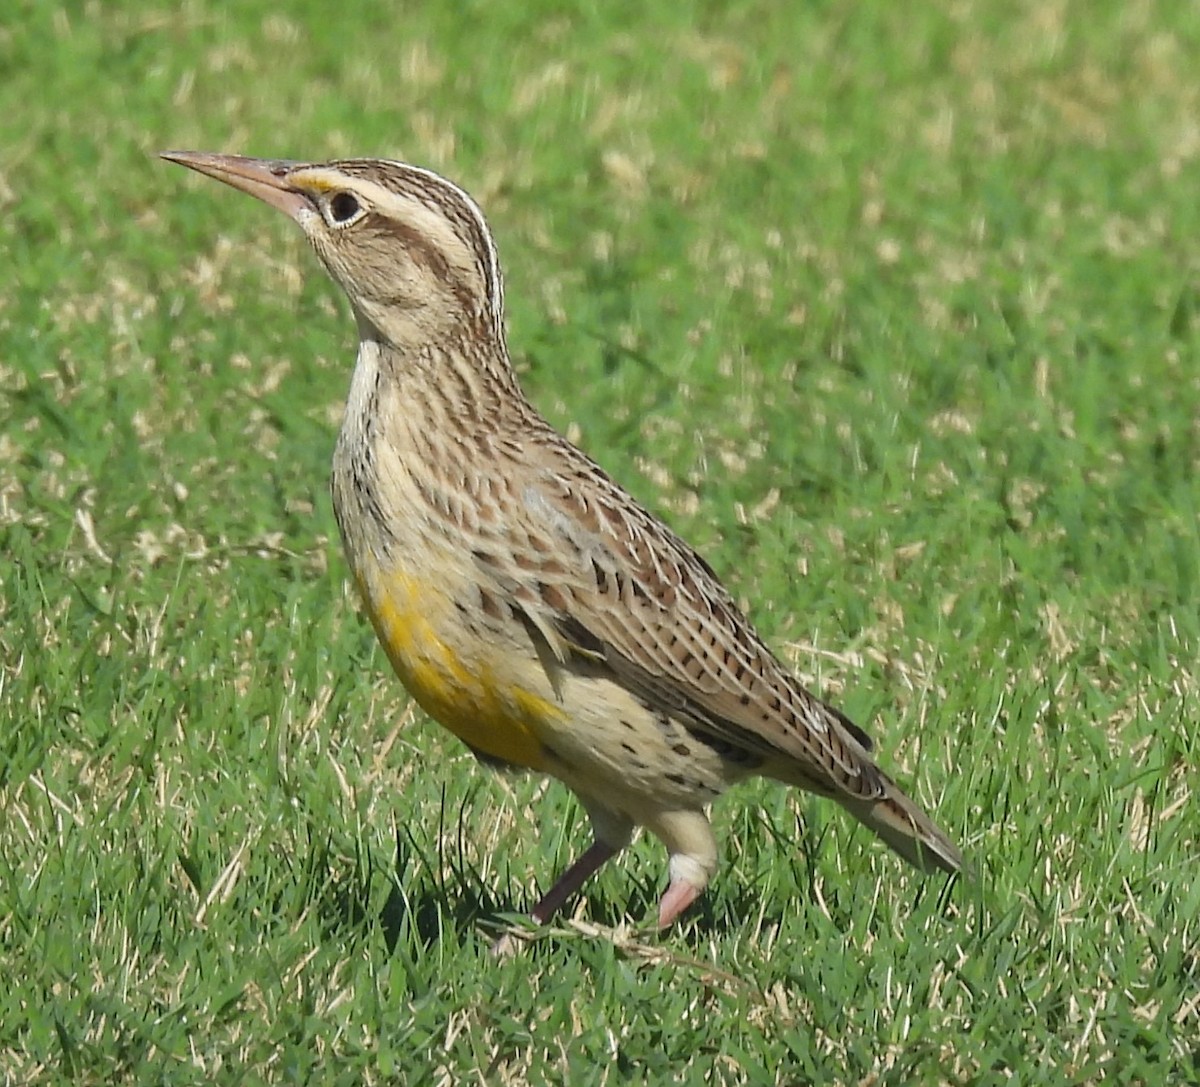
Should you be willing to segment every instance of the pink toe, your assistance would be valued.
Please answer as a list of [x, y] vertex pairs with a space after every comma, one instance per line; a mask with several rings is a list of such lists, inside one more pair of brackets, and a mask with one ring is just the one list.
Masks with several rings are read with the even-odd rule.
[[672, 883], [668, 888], [660, 902], [659, 919], [659, 929], [668, 927], [688, 908], [694, 903], [699, 896], [701, 889], [690, 883], [681, 881]]

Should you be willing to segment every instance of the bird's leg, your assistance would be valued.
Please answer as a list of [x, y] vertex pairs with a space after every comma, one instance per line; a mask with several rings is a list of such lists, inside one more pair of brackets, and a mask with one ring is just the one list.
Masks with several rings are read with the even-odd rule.
[[628, 844], [632, 837], [633, 825], [626, 816], [619, 814], [589, 797], [579, 795], [580, 801], [587, 812], [592, 826], [594, 842], [559, 878], [553, 886], [537, 904], [530, 915], [537, 924], [545, 923], [600, 867]]
[[[593, 874], [609, 859], [619, 851], [618, 847], [597, 839], [579, 858], [574, 861], [536, 905], [531, 913], [531, 920], [540, 925], [548, 921], [583, 884]], [[512, 932], [501, 935], [493, 944], [491, 950], [494, 956], [503, 957], [514, 953], [516, 946]]]
[[[628, 844], [632, 838], [633, 824], [625, 817], [590, 799], [581, 796], [580, 800], [589, 816], [594, 838], [592, 845], [572, 863], [534, 907], [530, 918], [537, 924], [545, 924], [564, 904], [600, 867]], [[504, 934], [492, 945], [494, 955], [510, 954], [515, 948], [512, 934]]]
[[553, 886], [534, 907], [531, 916], [536, 923], [542, 924], [549, 920], [572, 895], [576, 893], [587, 879], [619, 851], [616, 847], [597, 839], [559, 878]]

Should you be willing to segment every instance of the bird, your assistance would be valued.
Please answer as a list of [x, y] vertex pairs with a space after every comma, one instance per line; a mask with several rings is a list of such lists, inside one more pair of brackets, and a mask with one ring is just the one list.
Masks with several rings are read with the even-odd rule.
[[532, 908], [532, 921], [542, 925], [579, 891], [587, 879], [644, 828], [667, 849], [667, 886], [658, 904], [658, 927], [667, 929], [696, 901], [717, 872], [719, 849], [708, 814], [714, 799], [754, 774], [833, 800], [919, 870], [955, 874], [965, 863], [957, 844], [876, 764], [871, 737], [839, 710], [805, 688], [768, 647], [706, 560], [540, 415], [518, 382], [506, 341], [502, 272], [493, 235], [479, 206], [462, 188], [431, 170], [383, 158], [307, 162], [170, 150], [161, 156], [258, 198], [298, 223], [325, 269], [348, 297], [360, 341], [332, 463], [331, 498], [350, 572], [369, 619], [398, 678], [424, 712], [460, 739], [486, 765], [550, 775], [574, 793], [591, 821], [592, 841]]

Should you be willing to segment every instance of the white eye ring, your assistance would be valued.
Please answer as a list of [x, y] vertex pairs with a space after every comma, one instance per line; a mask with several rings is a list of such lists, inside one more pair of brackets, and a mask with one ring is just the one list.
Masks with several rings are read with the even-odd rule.
[[325, 219], [329, 226], [336, 229], [341, 229], [354, 224], [366, 214], [366, 210], [361, 201], [352, 193], [344, 190], [333, 193], [320, 204]]

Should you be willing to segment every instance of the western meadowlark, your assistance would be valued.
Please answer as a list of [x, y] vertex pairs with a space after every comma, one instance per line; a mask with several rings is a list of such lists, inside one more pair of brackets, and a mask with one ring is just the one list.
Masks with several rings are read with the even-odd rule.
[[925, 870], [959, 871], [963, 860], [955, 844], [874, 764], [871, 739], [847, 717], [803, 688], [772, 654], [703, 559], [545, 421], [523, 394], [510, 363], [504, 333], [501, 272], [493, 239], [478, 205], [458, 187], [430, 171], [394, 161], [364, 159], [311, 163], [171, 151], [162, 156], [259, 198], [295, 219], [352, 305], [361, 341], [332, 468], [332, 498], [348, 561], [369, 618], [399, 678], [426, 713], [460, 738], [482, 761], [552, 774], [574, 791], [591, 819], [594, 841], [536, 905], [532, 917], [542, 923], [643, 825], [668, 848], [670, 881], [659, 907], [659, 925], [667, 926], [696, 899], [716, 871], [719, 853], [705, 808], [731, 784], [755, 773], [832, 798], [911, 863]]

